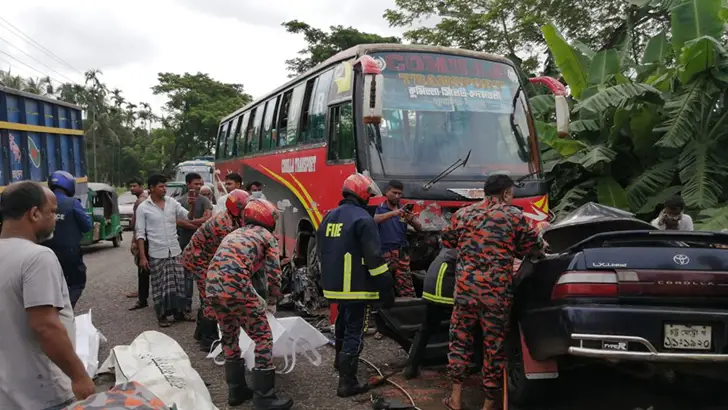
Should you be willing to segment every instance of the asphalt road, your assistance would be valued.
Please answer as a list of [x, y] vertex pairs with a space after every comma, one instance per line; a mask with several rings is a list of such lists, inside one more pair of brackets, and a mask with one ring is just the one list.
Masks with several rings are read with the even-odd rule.
[[[190, 358], [193, 366], [210, 385], [209, 389], [214, 402], [220, 409], [227, 409], [223, 368], [204, 358], [192, 337], [194, 323], [180, 323], [166, 329], [158, 329], [152, 307], [133, 312], [127, 311], [134, 301], [125, 297], [128, 292], [136, 289], [136, 274], [127, 240], [118, 248], [113, 248], [111, 243], [102, 243], [88, 249], [85, 258], [88, 269], [88, 285], [77, 306], [76, 315], [92, 309], [94, 325], [109, 339], [98, 352], [102, 363], [113, 346], [131, 343], [136, 336], [147, 330], [159, 330], [174, 338], [186, 351]], [[693, 396], [686, 395], [684, 390], [641, 382], [623, 374], [599, 368], [592, 368], [565, 375], [557, 390], [558, 403], [534, 407], [534, 410], [620, 410], [649, 409], [655, 410], [700, 409], [728, 409], [728, 407], [707, 407]], [[314, 367], [304, 360], [300, 360], [291, 374], [278, 376], [277, 385], [279, 389], [291, 393], [295, 401], [294, 409], [372, 409], [366, 397], [355, 399], [341, 399], [334, 396], [337, 379], [332, 367], [333, 349], [325, 346], [321, 351], [324, 363], [319, 367]], [[405, 381], [398, 375], [391, 379], [403, 386], [412, 396], [421, 410], [444, 409], [440, 402], [445, 394], [447, 385], [442, 369], [426, 370], [418, 381]], [[373, 337], [367, 337], [363, 356], [380, 368], [385, 374], [402, 363], [406, 356], [404, 351], [387, 339], [377, 340]], [[472, 380], [467, 388], [465, 408], [476, 409], [483, 403], [476, 379]], [[388, 385], [376, 390], [380, 395], [404, 402], [409, 400], [397, 389]], [[370, 369], [360, 369], [361, 375], [374, 374]], [[99, 389], [109, 385], [99, 381]], [[253, 408], [247, 404], [235, 409]]]

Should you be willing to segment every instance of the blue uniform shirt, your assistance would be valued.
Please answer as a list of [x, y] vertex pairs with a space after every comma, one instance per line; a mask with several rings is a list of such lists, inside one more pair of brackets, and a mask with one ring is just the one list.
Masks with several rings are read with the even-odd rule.
[[92, 227], [91, 221], [81, 203], [76, 199], [57, 191], [55, 193], [58, 205], [56, 216], [56, 226], [53, 238], [43, 244], [52, 249], [58, 258], [69, 286], [85, 284], [86, 280], [86, 268], [82, 256], [80, 245], [83, 233], [90, 231]]
[[[378, 224], [378, 228], [382, 247], [382, 252], [387, 252], [404, 248], [407, 246], [407, 234], [408, 224], [404, 218], [400, 218], [394, 217]], [[384, 214], [392, 211], [385, 202], [376, 208], [375, 214]]]

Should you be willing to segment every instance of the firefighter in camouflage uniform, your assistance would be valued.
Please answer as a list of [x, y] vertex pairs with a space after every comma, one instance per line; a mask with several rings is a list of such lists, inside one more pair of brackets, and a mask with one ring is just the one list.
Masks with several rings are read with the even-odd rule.
[[369, 198], [382, 193], [368, 176], [356, 173], [348, 177], [343, 184], [342, 192], [343, 198], [338, 207], [326, 214], [316, 233], [317, 247], [321, 264], [321, 278], [324, 295], [328, 301], [338, 304], [338, 313], [335, 325], [336, 362], [338, 363], [339, 379], [337, 393], [338, 397], [348, 397], [366, 392], [369, 388], [358, 381], [357, 375], [359, 354], [362, 350], [367, 308], [369, 304], [380, 303], [386, 307], [392, 304], [394, 300], [393, 280], [382, 253], [377, 226], [367, 209]]
[[512, 286], [514, 258], [522, 259], [542, 253], [542, 244], [537, 233], [531, 226], [520, 209], [512, 205], [514, 182], [508, 175], [492, 175], [486, 181], [484, 187], [485, 198], [481, 202], [460, 210], [454, 214], [451, 226], [443, 231], [443, 246], [458, 250], [454, 304], [450, 325], [450, 343], [448, 359], [448, 375], [452, 385], [452, 394], [442, 402], [448, 409], [461, 409], [462, 383], [472, 360], [473, 328], [480, 326], [483, 333], [483, 386], [486, 398], [483, 410], [495, 410], [495, 401], [503, 387], [503, 374], [505, 363], [505, 340], [513, 293]]
[[197, 323], [194, 336], [200, 343], [201, 351], [209, 351], [213, 342], [218, 338], [217, 321], [215, 313], [206, 297], [205, 289], [208, 266], [222, 240], [229, 234], [242, 226], [243, 211], [248, 202], [249, 193], [239, 189], [234, 189], [227, 195], [224, 204], [225, 212], [221, 212], [208, 219], [193, 235], [189, 243], [182, 252], [181, 262], [184, 268], [192, 274], [196, 282], [200, 300], [200, 306], [197, 317]]
[[[286, 410], [292, 407], [293, 401], [288, 395], [275, 393], [275, 368], [272, 358], [273, 339], [270, 326], [266, 317], [266, 310], [273, 311], [280, 295], [281, 271], [278, 243], [273, 234], [277, 220], [277, 208], [267, 200], [249, 200], [243, 212], [244, 226], [232, 232], [223, 239], [208, 268], [206, 283], [206, 294], [221, 327], [226, 379], [228, 386], [228, 403], [232, 406], [238, 405], [252, 397], [255, 409], [261, 410], [278, 409]], [[239, 346], [239, 334], [241, 326], [255, 344], [255, 366], [252, 372], [252, 393], [245, 381], [245, 365]]]

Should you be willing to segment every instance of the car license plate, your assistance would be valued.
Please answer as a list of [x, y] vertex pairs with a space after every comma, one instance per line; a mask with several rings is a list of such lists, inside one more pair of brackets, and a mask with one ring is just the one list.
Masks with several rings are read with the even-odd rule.
[[712, 342], [712, 330], [711, 326], [691, 325], [664, 324], [664, 347], [670, 349], [705, 350], [710, 350]]

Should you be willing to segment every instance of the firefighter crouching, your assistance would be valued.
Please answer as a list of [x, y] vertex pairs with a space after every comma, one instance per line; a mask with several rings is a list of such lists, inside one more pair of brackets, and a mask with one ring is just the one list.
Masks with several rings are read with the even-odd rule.
[[[277, 239], [273, 235], [277, 220], [277, 208], [267, 200], [250, 200], [243, 211], [244, 226], [232, 232], [223, 239], [209, 265], [206, 281], [206, 295], [221, 327], [226, 379], [228, 386], [228, 403], [232, 406], [238, 405], [252, 397], [255, 410], [286, 410], [292, 408], [293, 402], [289, 395], [275, 393], [275, 369], [272, 356], [273, 341], [271, 329], [266, 316], [266, 310], [274, 311], [280, 294], [281, 274], [280, 257]], [[239, 334], [241, 326], [255, 344], [255, 366], [252, 372], [252, 392], [245, 381], [245, 364], [239, 346]]]
[[422, 298], [426, 301], [425, 310], [425, 317], [419, 330], [414, 339], [410, 349], [407, 365], [404, 370], [404, 376], [408, 379], [417, 377], [428, 342], [432, 334], [438, 331], [443, 320], [449, 320], [452, 311], [455, 277], [454, 279], [455, 265], [457, 257], [457, 249], [442, 248], [440, 252], [430, 265], [424, 280]]
[[206, 296], [205, 290], [208, 266], [223, 239], [229, 234], [242, 226], [243, 213], [250, 195], [245, 191], [238, 189], [234, 189], [227, 195], [223, 206], [226, 211], [218, 213], [206, 221], [193, 235], [182, 254], [181, 263], [187, 271], [191, 272], [196, 282], [200, 300], [200, 307], [198, 311], [196, 328], [194, 335], [195, 339], [199, 341], [202, 351], [209, 351], [213, 342], [218, 338], [217, 321], [215, 313]]
[[319, 227], [316, 236], [321, 266], [322, 283], [325, 297], [330, 301], [338, 304], [338, 314], [335, 325], [336, 352], [339, 374], [338, 397], [348, 397], [366, 392], [369, 388], [358, 381], [357, 375], [359, 355], [362, 349], [367, 309], [369, 304], [381, 303], [386, 307], [394, 302], [393, 280], [382, 254], [377, 226], [366, 207], [370, 198], [382, 193], [369, 177], [358, 173], [350, 176], [345, 180], [342, 191], [343, 199], [337, 208], [327, 213]]

